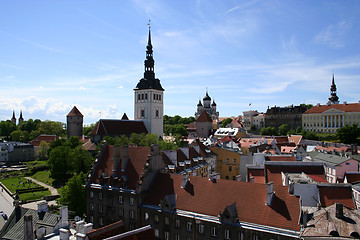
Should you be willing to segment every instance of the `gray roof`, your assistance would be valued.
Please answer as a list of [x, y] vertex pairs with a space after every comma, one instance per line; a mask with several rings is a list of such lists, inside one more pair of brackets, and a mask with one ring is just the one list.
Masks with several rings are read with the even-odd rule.
[[38, 211], [36, 210], [19, 207], [18, 209], [14, 209], [8, 220], [0, 232], [0, 239], [24, 239], [24, 216], [32, 215], [33, 223], [33, 230], [35, 230], [37, 225], [55, 227], [60, 220], [60, 216], [55, 214], [49, 213], [38, 214]]
[[335, 166], [340, 164], [349, 160], [350, 158], [343, 156], [332, 154], [323, 153], [319, 152], [310, 152], [309, 155], [311, 157], [313, 161], [317, 161], [324, 162], [328, 164], [333, 165]]

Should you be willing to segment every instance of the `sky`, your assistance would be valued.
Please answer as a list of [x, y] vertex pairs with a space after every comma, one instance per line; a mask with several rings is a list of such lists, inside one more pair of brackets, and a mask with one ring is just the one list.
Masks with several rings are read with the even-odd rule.
[[25, 120], [36, 119], [66, 122], [66, 115], [75, 105], [83, 113], [85, 126], [101, 119], [118, 119], [126, 112], [130, 119], [134, 119], [134, 88], [143, 76], [149, 19], [150, 21], [155, 63], [155, 73], [164, 88], [164, 114], [172, 116], [177, 115], [185, 117], [194, 116], [198, 101], [204, 97], [207, 89], [211, 98], [216, 102], [220, 117], [237, 116], [248, 110], [266, 111], [268, 107], [307, 104], [326, 104], [330, 93], [331, 80], [333, 72], [340, 102], [360, 102], [360, 1], [354, 0], [319, 1], [271, 0], [264, 1], [250, 0], [186, 0], [178, 1], [156, 0], [147, 1], [143, 0], [61, 0], [17, 0], [19, 1], [0, 1], [0, 120], [10, 119], [14, 110], [18, 119], [21, 110]]

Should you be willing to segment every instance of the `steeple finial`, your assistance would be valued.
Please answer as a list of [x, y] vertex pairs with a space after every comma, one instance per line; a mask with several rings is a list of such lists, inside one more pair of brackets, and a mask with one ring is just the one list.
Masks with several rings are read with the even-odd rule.
[[339, 102], [339, 98], [336, 93], [336, 86], [334, 78], [334, 74], [333, 72], [332, 79], [332, 83], [330, 89], [330, 93], [329, 102], [327, 103], [332, 104], [338, 104]]
[[150, 34], [151, 30], [150, 32], [151, 26], [150, 21], [151, 21], [149, 18], [149, 23], [147, 24], [149, 28], [148, 44], [148, 46], [151, 46], [151, 32]]

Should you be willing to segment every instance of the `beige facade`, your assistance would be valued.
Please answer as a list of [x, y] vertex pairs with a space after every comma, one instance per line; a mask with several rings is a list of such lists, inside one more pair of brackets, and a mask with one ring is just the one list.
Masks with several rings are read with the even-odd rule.
[[302, 116], [302, 128], [308, 131], [330, 133], [336, 133], [337, 129], [346, 125], [358, 124], [360, 127], [360, 103], [355, 103], [351, 104], [345, 104], [323, 105], [318, 105], [312, 108], [305, 112]]

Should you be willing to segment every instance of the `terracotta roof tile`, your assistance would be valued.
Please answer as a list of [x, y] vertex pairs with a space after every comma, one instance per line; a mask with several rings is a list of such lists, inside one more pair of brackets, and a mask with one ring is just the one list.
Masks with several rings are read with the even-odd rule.
[[294, 156], [283, 156], [279, 155], [281, 156], [265, 156], [265, 160], [270, 161], [296, 161], [296, 157]]
[[350, 185], [348, 186], [341, 185], [335, 184], [329, 185], [331, 184], [319, 184], [318, 186], [320, 198], [321, 206], [323, 207], [327, 207], [332, 205], [336, 203], [342, 203], [343, 205], [353, 209], [355, 208], [353, 199], [352, 198], [352, 190]]
[[339, 104], [323, 105], [315, 106], [311, 108], [304, 112], [304, 114], [322, 113], [326, 111], [331, 109], [335, 109], [346, 112], [360, 112], [360, 103], [351, 103], [347, 104]]
[[83, 116], [79, 110], [78, 110], [76, 106], [74, 106], [72, 110], [68, 113], [67, 117], [71, 117], [75, 116], [76, 117], [83, 117]]
[[345, 179], [346, 177], [347, 183], [352, 183], [359, 182], [360, 180], [360, 172], [346, 172], [344, 178]]
[[278, 186], [274, 186], [275, 196], [271, 207], [266, 205], [265, 206], [267, 185], [254, 183], [231, 181], [219, 179], [214, 183], [206, 178], [190, 176], [190, 181], [185, 189], [181, 188], [182, 182], [182, 175], [159, 174], [151, 188], [148, 195], [144, 200], [144, 204], [158, 205], [165, 195], [176, 193], [176, 208], [179, 209], [217, 217], [220, 211], [222, 211], [229, 205], [236, 203], [239, 219], [241, 221], [263, 225], [298, 231], [301, 229], [298, 223], [300, 210], [299, 201], [295, 196], [290, 196], [287, 187]]
[[102, 239], [111, 237], [125, 232], [125, 227], [123, 222], [122, 221], [118, 221], [118, 222], [113, 223], [98, 229], [93, 230], [86, 234], [87, 239], [92, 240], [102, 240]]
[[51, 143], [51, 142], [56, 140], [60, 138], [55, 135], [41, 135], [29, 142], [31, 144], [35, 147], [35, 146], [39, 146], [42, 141], [46, 142], [47, 143]]
[[96, 124], [92, 131], [90, 133], [91, 136], [99, 135], [106, 136], [112, 136], [129, 135], [132, 133], [138, 133], [136, 134], [144, 133], [148, 133], [148, 132], [143, 122], [144, 121], [126, 120], [122, 120], [104, 119], [100, 119]]
[[206, 111], [203, 111], [200, 115], [196, 120], [196, 122], [212, 122], [212, 120]]

